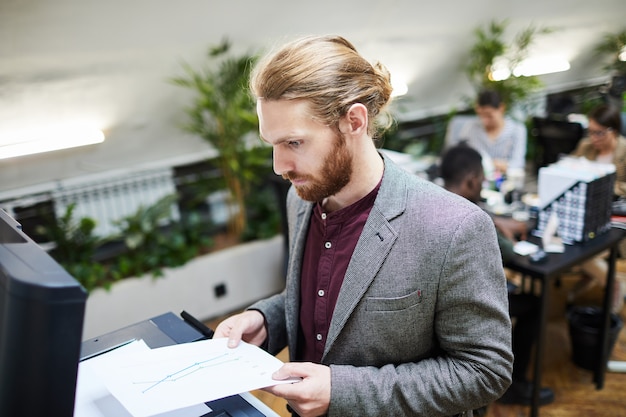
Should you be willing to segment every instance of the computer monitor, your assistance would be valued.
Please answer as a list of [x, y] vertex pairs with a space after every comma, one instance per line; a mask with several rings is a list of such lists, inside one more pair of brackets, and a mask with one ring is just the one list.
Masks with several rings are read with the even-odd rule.
[[73, 416], [77, 374], [81, 344], [85, 305], [87, 294], [83, 287], [37, 244], [22, 231], [20, 225], [0, 208], [0, 416]]
[[563, 120], [549, 118], [533, 117], [531, 134], [535, 137], [538, 145], [537, 153], [536, 168], [544, 167], [559, 160], [560, 156], [569, 154], [574, 150], [584, 134], [584, 128], [580, 123]]

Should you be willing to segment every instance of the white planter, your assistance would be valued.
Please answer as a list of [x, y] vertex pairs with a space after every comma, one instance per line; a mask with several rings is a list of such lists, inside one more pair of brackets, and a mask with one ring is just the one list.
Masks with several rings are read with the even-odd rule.
[[[181, 267], [164, 270], [164, 277], [155, 278], [150, 275], [136, 278], [128, 278], [114, 284], [110, 290], [98, 289], [91, 292], [87, 300], [83, 336], [83, 340], [94, 337], [169, 311], [179, 314], [184, 309], [202, 321], [229, 313], [235, 310], [246, 306], [257, 300], [281, 291], [284, 287], [283, 263], [284, 257], [283, 237], [280, 235], [273, 238], [242, 244], [193, 259]], [[221, 284], [225, 286], [226, 294], [220, 297], [215, 296], [215, 287]]]

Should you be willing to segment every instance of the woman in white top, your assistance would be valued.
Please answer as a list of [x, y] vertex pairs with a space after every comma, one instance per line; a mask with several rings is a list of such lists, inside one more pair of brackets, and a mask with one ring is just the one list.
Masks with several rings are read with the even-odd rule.
[[524, 169], [527, 146], [527, 130], [524, 124], [516, 121], [506, 115], [506, 106], [498, 92], [491, 90], [486, 90], [479, 93], [475, 108], [476, 116], [458, 116], [452, 119], [448, 126], [446, 137], [446, 148], [453, 146], [463, 141], [481, 153], [483, 156], [491, 159], [496, 170], [501, 173], [506, 173], [508, 168]]

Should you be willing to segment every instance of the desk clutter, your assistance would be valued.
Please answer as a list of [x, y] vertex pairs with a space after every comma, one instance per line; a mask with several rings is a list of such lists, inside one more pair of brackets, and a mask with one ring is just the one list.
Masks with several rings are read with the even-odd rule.
[[614, 165], [595, 162], [582, 158], [566, 157], [546, 167], [540, 168], [538, 176], [538, 193], [540, 202], [536, 234], [542, 237], [544, 233], [551, 233], [551, 222], [556, 221], [556, 233], [564, 243], [585, 242], [611, 229], [611, 221], [614, 183], [616, 175]]

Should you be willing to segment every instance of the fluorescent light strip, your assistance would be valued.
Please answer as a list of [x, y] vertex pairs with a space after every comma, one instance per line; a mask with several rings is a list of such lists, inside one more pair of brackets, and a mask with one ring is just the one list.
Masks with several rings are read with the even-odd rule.
[[4, 159], [28, 155], [53, 151], [95, 144], [103, 142], [105, 138], [103, 132], [99, 130], [91, 129], [88, 130], [82, 129], [80, 130], [74, 130], [66, 132], [59, 132], [46, 138], [30, 140], [25, 140], [0, 146], [0, 159]]
[[570, 64], [567, 60], [559, 58], [538, 58], [534, 59], [528, 59], [523, 61], [513, 70], [513, 74], [517, 77], [522, 76], [531, 76], [548, 74], [566, 71], [570, 69]]
[[[515, 77], [524, 76], [535, 76], [566, 71], [570, 69], [570, 64], [567, 60], [559, 58], [547, 58], [542, 58], [527, 59], [521, 62], [513, 69], [513, 74]], [[500, 81], [505, 80], [511, 76], [511, 72], [505, 61], [499, 61], [494, 66], [489, 78], [494, 81]]]

